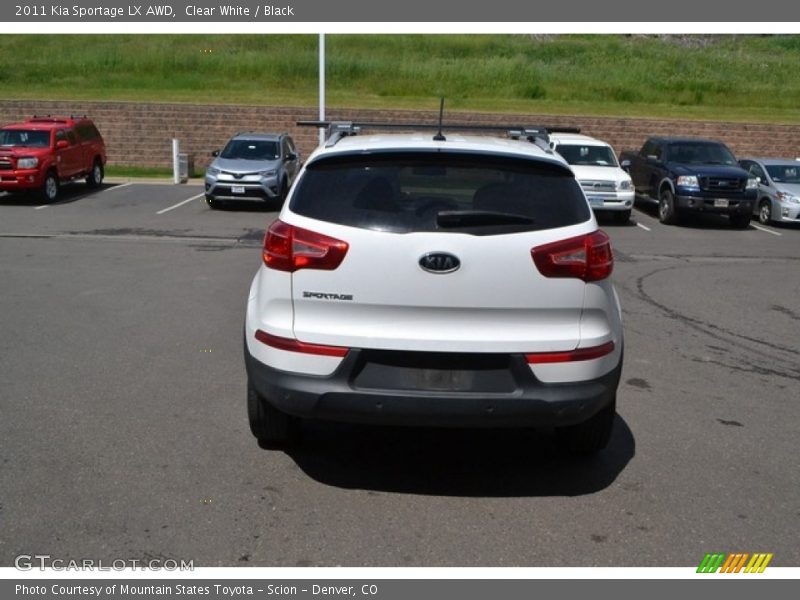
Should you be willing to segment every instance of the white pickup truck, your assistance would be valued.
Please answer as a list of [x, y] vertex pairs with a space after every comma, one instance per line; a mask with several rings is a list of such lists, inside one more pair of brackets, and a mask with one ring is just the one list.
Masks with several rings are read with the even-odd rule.
[[550, 137], [550, 146], [563, 157], [572, 169], [593, 210], [613, 212], [616, 222], [623, 224], [628, 222], [634, 202], [634, 192], [630, 175], [621, 168], [612, 147], [605, 142], [585, 135], [568, 133], [552, 133]]

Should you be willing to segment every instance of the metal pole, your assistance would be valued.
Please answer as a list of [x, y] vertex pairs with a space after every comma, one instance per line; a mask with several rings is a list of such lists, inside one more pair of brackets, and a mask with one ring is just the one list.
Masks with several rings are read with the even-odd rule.
[[[320, 32], [319, 37], [319, 121], [325, 121], [325, 34]], [[319, 133], [319, 141], [321, 146], [325, 141], [325, 128], [320, 126]]]
[[174, 184], [180, 184], [180, 176], [179, 153], [179, 140], [173, 137], [172, 142], [173, 166], [173, 178]]

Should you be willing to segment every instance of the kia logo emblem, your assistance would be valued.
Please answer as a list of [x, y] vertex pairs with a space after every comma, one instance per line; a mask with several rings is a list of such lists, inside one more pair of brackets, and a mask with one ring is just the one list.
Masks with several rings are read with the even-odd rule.
[[459, 269], [460, 265], [460, 260], [455, 256], [451, 254], [443, 252], [432, 252], [424, 255], [419, 259], [419, 265], [425, 271], [437, 274], [444, 274], [451, 273]]

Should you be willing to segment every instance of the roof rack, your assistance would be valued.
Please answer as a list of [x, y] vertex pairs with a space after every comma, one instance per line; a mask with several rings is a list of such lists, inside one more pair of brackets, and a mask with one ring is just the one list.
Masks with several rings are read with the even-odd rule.
[[505, 132], [511, 139], [523, 139], [535, 144], [547, 152], [552, 152], [549, 143], [549, 133], [580, 133], [580, 128], [574, 127], [542, 126], [531, 126], [521, 127], [498, 125], [464, 124], [447, 124], [405, 122], [401, 123], [381, 122], [327, 121], [296, 121], [297, 126], [306, 127], [327, 128], [327, 133], [325, 147], [333, 147], [344, 137], [356, 135], [363, 129], [437, 130], [437, 134], [434, 139], [442, 139], [442, 130], [465, 131]]

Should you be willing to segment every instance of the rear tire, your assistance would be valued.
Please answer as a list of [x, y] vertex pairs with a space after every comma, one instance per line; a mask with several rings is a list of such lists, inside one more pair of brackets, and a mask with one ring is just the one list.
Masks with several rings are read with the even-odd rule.
[[50, 203], [54, 202], [57, 200], [59, 193], [59, 181], [55, 171], [49, 171], [46, 175], [41, 191], [41, 196], [45, 203]]
[[628, 224], [632, 212], [630, 209], [622, 211], [614, 212], [614, 216], [613, 218], [615, 223], [622, 225]]
[[738, 214], [734, 215], [730, 215], [729, 220], [730, 226], [736, 229], [745, 229], [749, 228], [751, 218], [749, 214], [742, 215]]
[[564, 450], [575, 456], [590, 456], [606, 448], [610, 439], [616, 414], [615, 409], [615, 397], [611, 403], [587, 421], [574, 425], [556, 429], [557, 440]]
[[274, 449], [290, 445], [299, 438], [299, 420], [282, 412], [274, 407], [256, 391], [251, 382], [248, 380], [247, 393], [248, 416], [251, 431], [256, 438], [260, 447], [266, 449]]
[[669, 225], [674, 225], [679, 222], [678, 213], [675, 204], [675, 200], [672, 192], [668, 187], [659, 193], [659, 205], [658, 209], [659, 219], [661, 223]]
[[767, 199], [763, 199], [759, 205], [759, 213], [758, 217], [761, 224], [768, 225], [771, 223], [772, 219], [771, 202]]
[[91, 188], [96, 188], [100, 186], [103, 180], [104, 176], [104, 169], [102, 164], [100, 160], [96, 159], [93, 164], [92, 169], [89, 175], [87, 176], [86, 181], [87, 186]]

